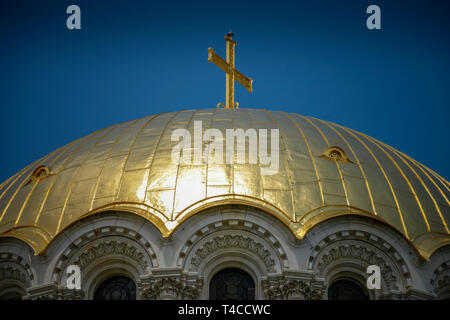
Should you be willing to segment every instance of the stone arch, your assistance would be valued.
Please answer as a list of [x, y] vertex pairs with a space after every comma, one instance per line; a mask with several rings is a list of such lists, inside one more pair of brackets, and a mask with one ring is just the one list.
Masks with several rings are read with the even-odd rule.
[[26, 290], [30, 285], [30, 279], [26, 269], [24, 269], [22, 265], [18, 263], [12, 262], [12, 260], [5, 261], [1, 259], [2, 254], [0, 254], [0, 295], [0, 300], [10, 300], [8, 299], [18, 298], [22, 299], [26, 294]]
[[[13, 279], [9, 279], [0, 281], [0, 300], [21, 300], [26, 294], [26, 288], [24, 288], [23, 283], [20, 281]], [[3, 273], [2, 269], [1, 271], [0, 269], [0, 273]]]
[[225, 205], [219, 207], [209, 208], [186, 221], [188, 233], [183, 231], [183, 225], [174, 235], [174, 241], [180, 240], [175, 262], [182, 272], [198, 276], [203, 284], [199, 297], [206, 300], [209, 296], [209, 282], [216, 273], [225, 268], [237, 268], [249, 273], [255, 282], [257, 299], [265, 298], [262, 283], [266, 278], [282, 274], [286, 270], [292, 268], [293, 254], [287, 251], [289, 242], [295, 242], [295, 238], [290, 232], [286, 232], [285, 227], [282, 223], [277, 224], [277, 219], [256, 208], [240, 205]]
[[444, 300], [450, 299], [450, 260], [448, 257], [450, 246], [445, 246], [436, 251], [434, 255], [432, 256], [433, 260], [440, 258], [440, 263], [434, 267], [430, 280], [430, 284], [432, 288], [433, 292], [439, 300], [446, 299]]
[[268, 273], [276, 273], [276, 261], [273, 255], [263, 242], [256, 239], [247, 233], [241, 232], [234, 232], [232, 233], [220, 233], [210, 237], [197, 247], [190, 260], [189, 267], [189, 272], [198, 272], [204, 262], [208, 261], [210, 256], [214, 256], [216, 252], [232, 250], [238, 252], [248, 252], [262, 263], [265, 267], [265, 271]]
[[450, 299], [450, 261], [443, 263], [436, 268], [433, 273], [433, 277], [430, 281], [433, 287], [437, 299]]
[[148, 273], [151, 267], [157, 263], [156, 256], [152, 250], [148, 242], [142, 241], [138, 241], [143, 238], [131, 238], [130, 234], [134, 236], [135, 232], [126, 228], [104, 227], [103, 228], [95, 229], [89, 233], [82, 236], [78, 239], [60, 256], [53, 273], [52, 277], [57, 283], [64, 284], [67, 278], [67, 274], [63, 271], [70, 265], [76, 265], [80, 267], [82, 278], [82, 289], [87, 299], [92, 299], [95, 291], [102, 282], [111, 277], [120, 275], [130, 277], [136, 284], [141, 275]]
[[[180, 255], [178, 261], [182, 262], [182, 269], [191, 274], [195, 274], [204, 279], [205, 285], [201, 293], [201, 298], [207, 299], [209, 296], [209, 284], [214, 274], [226, 268], [237, 268], [249, 273], [254, 280], [257, 298], [262, 298], [262, 289], [261, 284], [262, 280], [271, 274], [278, 274], [282, 272], [283, 258], [279, 258], [286, 256], [282, 253], [279, 257], [268, 242], [259, 236], [244, 230], [224, 229], [218, 231], [202, 229], [206, 235], [194, 234], [194, 237], [198, 237], [197, 241], [191, 237], [186, 243]], [[238, 221], [231, 221], [232, 225], [234, 223], [238, 224]]]
[[97, 260], [102, 260], [103, 257], [117, 255], [130, 260], [140, 267], [140, 271], [144, 273], [154, 266], [159, 266], [156, 255], [152, 248], [151, 244], [141, 237], [133, 230], [122, 227], [112, 226], [96, 228], [75, 239], [59, 257], [52, 274], [52, 280], [61, 283], [64, 275], [62, 271], [66, 270], [67, 266], [71, 264], [79, 265], [82, 271]]
[[[251, 217], [250, 212], [257, 215], [264, 214], [257, 209], [244, 206], [230, 205], [220, 207], [212, 208], [198, 214], [199, 216], [215, 215], [212, 219], [206, 218], [202, 224], [196, 224], [196, 229], [190, 232], [188, 237], [184, 239], [182, 244], [177, 252], [176, 265], [181, 267], [187, 271], [197, 269], [199, 264], [204, 257], [213, 251], [228, 247], [239, 249], [247, 249], [256, 253], [262, 261], [266, 260], [264, 264], [270, 272], [279, 272], [290, 267], [290, 258], [280, 238], [269, 229], [270, 224], [264, 224], [257, 220], [258, 216]], [[277, 266], [277, 270], [274, 269], [274, 265], [269, 261], [269, 257], [274, 261]], [[193, 263], [193, 267], [189, 264]]]
[[134, 263], [128, 259], [124, 258], [105, 257], [105, 258], [94, 262], [89, 269], [85, 271], [84, 289], [85, 297], [90, 300], [94, 299], [94, 294], [103, 282], [113, 277], [122, 276], [129, 278], [137, 285], [141, 275], [139, 271], [135, 267]]
[[6, 279], [8, 274], [13, 278], [18, 280], [21, 282], [27, 287], [31, 286], [35, 277], [31, 267], [29, 263], [20, 255], [14, 253], [1, 251], [0, 254], [0, 279]]
[[[160, 266], [158, 258], [160, 254], [159, 248], [154, 244], [160, 239], [161, 235], [155, 226], [144, 219], [132, 214], [120, 212], [106, 212], [100, 214], [87, 217], [74, 224], [63, 233], [57, 236], [44, 254], [37, 257], [48, 267], [42, 270], [42, 275], [39, 287], [33, 287], [29, 289], [28, 299], [67, 299], [92, 298], [94, 288], [105, 276], [122, 274], [132, 278], [137, 284], [141, 276], [147, 274], [151, 269]], [[70, 264], [79, 264], [82, 276], [82, 290], [73, 290], [65, 288], [67, 276], [65, 271]], [[45, 290], [40, 288], [45, 286]]]
[[31, 261], [30, 260], [30, 253], [32, 252], [32, 248], [26, 243], [15, 238], [3, 238], [0, 239], [2, 246], [0, 250], [0, 299], [19, 298], [23, 298], [26, 294], [26, 290], [35, 283], [36, 279], [35, 271], [33, 270]]
[[[49, 248], [49, 256], [55, 256], [56, 258], [53, 262], [49, 263], [49, 274], [46, 278], [51, 281], [61, 282], [62, 278], [62, 273], [70, 263], [74, 262], [75, 256], [80, 264], [84, 267], [96, 257], [100, 257], [111, 252], [124, 252], [124, 255], [129, 257], [144, 269], [147, 267], [151, 268], [159, 266], [158, 253], [153, 245], [154, 239], [149, 239], [148, 234], [142, 233], [142, 227], [146, 223], [143, 219], [132, 214], [119, 212], [106, 212], [91, 216], [86, 218], [75, 223], [71, 228], [67, 229], [63, 236], [56, 237]], [[88, 249], [90, 252], [83, 252]], [[158, 229], [154, 228], [151, 232]], [[158, 233], [155, 238], [159, 237]]]
[[95, 291], [100, 284], [109, 277], [121, 275], [129, 277], [137, 284], [141, 276], [147, 274], [151, 268], [158, 266], [158, 260], [151, 244], [139, 233], [131, 229], [120, 226], [101, 226], [84, 233], [74, 240], [59, 257], [54, 268], [52, 276], [52, 280], [58, 283], [65, 283], [67, 276], [63, 271], [70, 265], [74, 264], [80, 267], [82, 275], [82, 287], [86, 298], [91, 299]]
[[[184, 244], [178, 255], [177, 264], [190, 271], [198, 271], [199, 266], [208, 255], [222, 248], [227, 248], [246, 249], [255, 253], [263, 262], [268, 272], [275, 273], [276, 260], [278, 260], [280, 268], [286, 268], [290, 266], [284, 249], [278, 240], [271, 235], [269, 231], [250, 222], [235, 219], [233, 220], [227, 220], [208, 225], [194, 233]], [[210, 236], [200, 247], [195, 245], [208, 236]], [[240, 233], [226, 227], [239, 227]], [[191, 255], [189, 267], [186, 264], [187, 258]], [[272, 247], [272, 253], [268, 246]], [[255, 234], [250, 232], [255, 230]], [[211, 237], [212, 233], [215, 236]]]
[[393, 241], [378, 228], [367, 228], [358, 223], [358, 219], [352, 218], [352, 226], [348, 229], [348, 224], [344, 227], [340, 226], [337, 217], [333, 220], [328, 220], [328, 226], [323, 225], [321, 230], [330, 230], [326, 232], [321, 232], [319, 236], [310, 236], [312, 245], [311, 254], [308, 260], [308, 269], [324, 279], [325, 283], [329, 284], [339, 279], [350, 278], [365, 287], [367, 277], [366, 268], [370, 265], [378, 265], [381, 270], [381, 276], [382, 286], [381, 290], [372, 290], [368, 292], [371, 299], [377, 299], [383, 297], [397, 297], [411, 286], [412, 280], [408, 265], [399, 250], [393, 246]]

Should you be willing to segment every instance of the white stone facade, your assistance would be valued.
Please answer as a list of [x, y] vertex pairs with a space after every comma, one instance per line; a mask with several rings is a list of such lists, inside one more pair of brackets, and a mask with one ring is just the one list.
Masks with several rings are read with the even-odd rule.
[[[209, 209], [195, 215], [180, 225], [170, 238], [163, 238], [157, 228], [142, 218], [132, 214], [120, 212], [112, 212], [93, 215], [74, 224], [53, 240], [44, 254], [35, 257], [31, 248], [19, 240], [11, 238], [0, 238], [0, 299], [18, 298], [31, 299], [93, 299], [95, 291], [104, 280], [117, 275], [125, 276], [136, 282], [136, 299], [209, 299], [209, 282], [218, 271], [228, 268], [238, 268], [249, 274], [255, 282], [255, 299], [328, 299], [328, 287], [337, 280], [348, 279], [361, 284], [370, 299], [450, 299], [450, 246], [439, 248], [427, 262], [420, 258], [412, 245], [399, 233], [392, 228], [375, 220], [357, 216], [343, 216], [327, 220], [315, 226], [300, 240], [296, 239], [288, 228], [275, 218], [257, 209], [238, 205], [226, 205]], [[375, 264], [381, 268], [381, 290], [369, 290], [365, 287], [367, 276], [366, 267]], [[67, 266], [76, 264], [81, 268], [81, 290], [66, 288]]]

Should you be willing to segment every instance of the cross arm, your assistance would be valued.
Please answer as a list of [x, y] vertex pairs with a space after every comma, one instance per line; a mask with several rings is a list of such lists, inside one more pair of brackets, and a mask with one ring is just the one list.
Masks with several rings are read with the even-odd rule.
[[252, 78], [248, 78], [239, 72], [238, 70], [234, 69], [234, 74], [236, 82], [237, 81], [247, 89], [250, 94], [253, 90], [252, 89], [252, 82], [253, 82]]
[[212, 62], [214, 63], [220, 68], [224, 71], [228, 73], [229, 71], [229, 66], [227, 62], [214, 52], [212, 48], [208, 48], [208, 62]]

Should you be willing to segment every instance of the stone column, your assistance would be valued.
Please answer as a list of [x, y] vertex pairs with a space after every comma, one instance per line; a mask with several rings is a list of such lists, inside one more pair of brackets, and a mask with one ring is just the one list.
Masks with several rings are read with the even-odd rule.
[[265, 299], [274, 300], [322, 300], [325, 292], [323, 281], [319, 279], [315, 279], [312, 275], [300, 273], [296, 274], [290, 273], [289, 275], [285, 275], [264, 279], [262, 283]]
[[145, 300], [194, 300], [199, 299], [201, 289], [203, 285], [202, 280], [195, 277], [190, 277], [178, 270], [169, 269], [167, 270], [155, 270], [149, 275], [142, 276], [137, 286], [141, 298]]

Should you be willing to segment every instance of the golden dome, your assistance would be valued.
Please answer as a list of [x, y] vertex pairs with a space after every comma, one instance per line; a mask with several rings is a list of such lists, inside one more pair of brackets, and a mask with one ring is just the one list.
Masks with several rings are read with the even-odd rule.
[[[242, 204], [257, 207], [273, 215], [286, 224], [297, 238], [302, 238], [310, 228], [322, 221], [340, 215], [353, 214], [367, 216], [384, 222], [402, 233], [424, 257], [428, 258], [439, 247], [449, 242], [450, 208], [449, 204], [450, 190], [448, 182], [431, 170], [391, 147], [363, 134], [326, 121], [290, 113], [260, 109], [200, 109], [159, 114], [120, 124], [98, 131], [58, 149], [20, 171], [0, 185], [0, 236], [20, 238], [30, 244], [37, 254], [44, 252], [50, 241], [71, 224], [91, 214], [113, 210], [130, 212], [141, 216], [155, 224], [164, 236], [168, 236], [188, 217], [206, 208], [220, 204]], [[228, 128], [278, 128], [280, 133], [280, 147], [279, 170], [275, 175], [261, 175], [259, 164], [174, 164], [171, 160], [171, 151], [175, 143], [171, 141], [171, 132], [177, 128], [192, 128], [194, 120], [202, 120], [203, 126], [224, 130]]]

